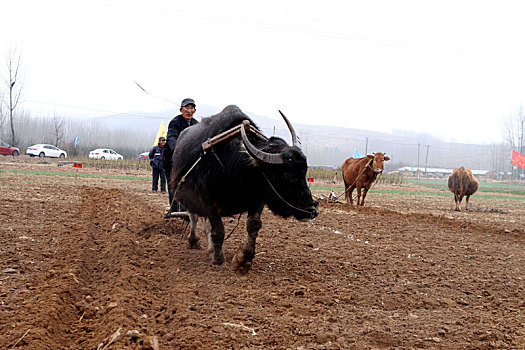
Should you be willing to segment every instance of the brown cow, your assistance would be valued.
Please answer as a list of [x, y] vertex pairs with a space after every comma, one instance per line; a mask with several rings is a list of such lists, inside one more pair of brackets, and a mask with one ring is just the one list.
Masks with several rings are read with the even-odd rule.
[[[363, 206], [366, 195], [371, 186], [375, 180], [378, 174], [382, 173], [384, 164], [384, 161], [390, 160], [390, 158], [380, 152], [361, 158], [349, 158], [343, 163], [341, 168], [345, 187], [345, 198], [352, 206], [353, 202], [352, 193], [355, 187], [357, 189], [357, 205]], [[361, 190], [363, 187], [363, 194], [361, 200]]]
[[453, 171], [453, 173], [449, 176], [448, 181], [448, 186], [451, 192], [454, 193], [454, 197], [456, 206], [455, 211], [461, 211], [460, 205], [462, 200], [465, 195], [466, 197], [466, 204], [465, 209], [469, 211], [469, 197], [477, 191], [478, 187], [478, 181], [473, 175], [469, 168], [466, 169], [462, 166]]

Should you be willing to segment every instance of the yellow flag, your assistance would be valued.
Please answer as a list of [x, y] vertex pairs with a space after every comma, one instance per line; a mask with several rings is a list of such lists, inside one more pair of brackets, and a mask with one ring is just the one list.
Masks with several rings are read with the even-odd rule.
[[165, 126], [164, 121], [161, 121], [161, 123], [155, 139], [153, 146], [156, 146], [158, 143], [158, 141], [161, 136], [166, 137], [167, 135], [166, 129]]

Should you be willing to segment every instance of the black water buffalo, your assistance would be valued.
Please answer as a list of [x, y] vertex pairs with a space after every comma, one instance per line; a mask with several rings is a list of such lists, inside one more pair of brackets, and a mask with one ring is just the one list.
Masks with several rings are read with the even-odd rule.
[[[175, 197], [190, 213], [191, 229], [188, 239], [190, 248], [199, 248], [196, 232], [198, 216], [207, 218], [208, 251], [213, 253], [212, 263], [220, 265], [225, 261], [222, 249], [224, 237], [224, 227], [221, 217], [247, 212], [247, 236], [245, 244], [235, 255], [232, 261], [233, 268], [245, 273], [250, 269], [255, 253], [256, 238], [262, 225], [260, 216], [265, 205], [274, 213], [283, 217], [293, 216], [298, 219], [314, 219], [318, 214], [318, 203], [313, 199], [306, 181], [307, 162], [304, 154], [296, 145], [296, 136], [292, 126], [282, 113], [292, 135], [293, 146], [288, 145], [283, 139], [276, 137], [266, 138], [257, 128], [253, 121], [236, 106], [230, 105], [218, 114], [204, 119], [199, 123], [186, 129], [181, 133], [173, 156], [172, 185], [175, 190]], [[203, 143], [224, 132], [239, 125], [240, 132], [213, 143], [207, 152], [203, 152]]]

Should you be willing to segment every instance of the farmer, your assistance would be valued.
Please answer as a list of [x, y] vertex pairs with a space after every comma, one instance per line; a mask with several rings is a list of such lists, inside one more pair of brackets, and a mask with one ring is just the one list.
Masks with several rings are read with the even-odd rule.
[[166, 173], [164, 167], [164, 159], [163, 155], [165, 151], [166, 147], [166, 138], [161, 136], [159, 139], [158, 144], [151, 149], [149, 153], [150, 164], [152, 168], [152, 191], [157, 193], [158, 189], [158, 181], [160, 176], [161, 188], [161, 193], [164, 194], [166, 193]]
[[[191, 98], [186, 98], [182, 100], [180, 110], [181, 114], [178, 115], [171, 120], [168, 125], [166, 149], [164, 153], [164, 167], [168, 183], [169, 199], [169, 203], [171, 206], [173, 199], [173, 190], [171, 187], [170, 176], [172, 165], [172, 156], [180, 133], [186, 128], [199, 122], [192, 117], [196, 111], [196, 106], [195, 101]], [[178, 206], [178, 203], [174, 203], [172, 207], [172, 211], [179, 211], [183, 210]]]

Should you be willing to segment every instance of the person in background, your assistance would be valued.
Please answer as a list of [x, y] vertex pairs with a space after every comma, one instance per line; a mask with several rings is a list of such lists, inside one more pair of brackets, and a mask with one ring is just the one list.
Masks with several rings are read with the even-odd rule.
[[158, 192], [158, 182], [160, 176], [161, 188], [161, 193], [166, 193], [166, 174], [164, 166], [164, 154], [166, 147], [165, 148], [166, 141], [166, 137], [159, 137], [158, 145], [154, 146], [149, 153], [150, 164], [152, 168], [152, 192]]
[[[164, 152], [164, 167], [168, 183], [169, 203], [171, 205], [173, 200], [173, 189], [171, 187], [170, 177], [172, 165], [172, 158], [178, 138], [181, 132], [186, 128], [199, 122], [192, 117], [196, 111], [196, 105], [194, 100], [190, 98], [186, 98], [182, 100], [180, 110], [181, 113], [175, 117], [169, 122], [167, 134], [167, 141], [166, 148]], [[182, 211], [177, 202], [170, 207], [172, 211]]]

